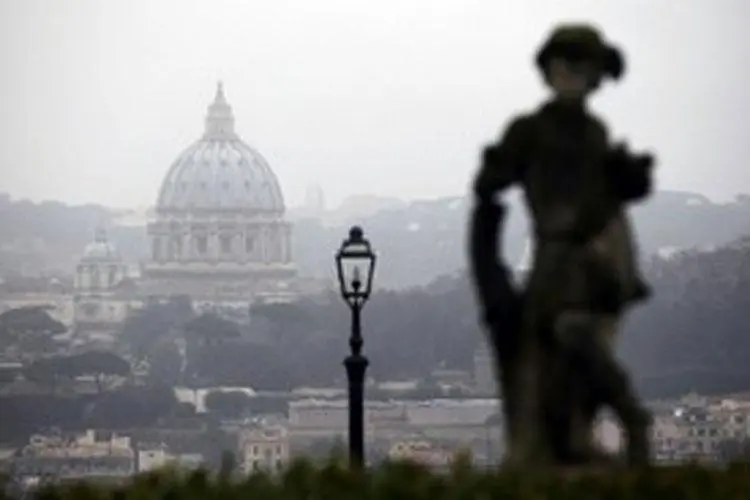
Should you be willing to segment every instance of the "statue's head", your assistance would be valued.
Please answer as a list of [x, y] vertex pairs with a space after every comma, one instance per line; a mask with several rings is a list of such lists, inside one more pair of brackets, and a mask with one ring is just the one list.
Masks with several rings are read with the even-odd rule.
[[558, 26], [539, 50], [536, 57], [536, 63], [546, 82], [560, 99], [571, 100], [582, 100], [597, 88], [605, 77], [616, 81], [624, 74], [624, 60], [620, 50], [604, 41], [596, 28], [583, 24], [567, 24]]

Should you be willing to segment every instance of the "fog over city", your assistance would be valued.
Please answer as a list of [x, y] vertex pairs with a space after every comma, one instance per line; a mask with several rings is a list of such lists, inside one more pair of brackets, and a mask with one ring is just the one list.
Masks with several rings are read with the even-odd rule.
[[544, 92], [530, 58], [544, 33], [560, 20], [589, 20], [598, 23], [627, 56], [628, 71], [622, 84], [605, 86], [595, 106], [612, 121], [613, 132], [659, 152], [659, 186], [670, 189], [696, 191], [720, 200], [750, 189], [750, 172], [741, 166], [749, 151], [743, 122], [750, 112], [744, 74], [750, 55], [746, 26], [750, 5], [740, 0], [683, 3], [642, 0], [603, 2], [594, 0], [456, 1], [382, 0], [375, 5], [339, 0], [232, 1], [134, 0], [129, 2], [8, 0], [0, 2], [0, 63], [4, 76], [0, 88], [0, 189], [20, 198], [59, 200], [68, 203], [98, 203], [122, 208], [151, 205], [165, 170], [181, 149], [201, 132], [201, 117], [218, 80], [223, 80], [236, 115], [238, 133], [265, 156], [278, 175], [290, 206], [301, 204], [307, 184], [319, 183], [332, 205], [353, 194], [374, 194], [408, 199], [463, 194], [475, 166], [479, 145], [494, 136], [512, 112], [534, 106]]
[[[283, 472], [298, 456], [316, 461], [346, 447], [351, 467], [374, 467], [388, 459], [411, 459], [442, 473], [461, 455], [477, 467], [557, 465], [715, 463], [750, 457], [750, 144], [747, 138], [750, 99], [745, 73], [750, 62], [749, 0], [15, 0], [0, 0], [0, 419], [0, 491], [28, 492], [47, 481], [105, 479], [118, 483], [168, 465], [228, 472]], [[187, 491], [164, 482], [163, 492]]]

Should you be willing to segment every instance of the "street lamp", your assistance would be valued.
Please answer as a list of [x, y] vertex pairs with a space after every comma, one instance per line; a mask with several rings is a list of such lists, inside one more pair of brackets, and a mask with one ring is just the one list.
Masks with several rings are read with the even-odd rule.
[[336, 266], [341, 296], [351, 310], [351, 331], [349, 341], [351, 352], [344, 361], [348, 382], [349, 434], [349, 450], [350, 462], [353, 467], [362, 467], [364, 463], [364, 381], [366, 369], [369, 363], [368, 359], [361, 353], [363, 344], [361, 329], [361, 311], [371, 292], [376, 260], [376, 257], [360, 226], [354, 226], [350, 229], [348, 238], [344, 240], [335, 257]]

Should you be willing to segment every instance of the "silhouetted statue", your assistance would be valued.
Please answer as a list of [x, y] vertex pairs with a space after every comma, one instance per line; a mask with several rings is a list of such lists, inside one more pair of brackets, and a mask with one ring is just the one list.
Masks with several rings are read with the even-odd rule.
[[[649, 290], [638, 271], [635, 244], [625, 212], [626, 204], [645, 198], [650, 191], [652, 159], [649, 155], [632, 155], [623, 144], [611, 144], [605, 124], [590, 113], [585, 103], [604, 78], [620, 79], [625, 67], [620, 51], [604, 42], [596, 29], [582, 24], [558, 27], [537, 54], [536, 63], [554, 96], [535, 111], [512, 119], [498, 142], [484, 149], [481, 167], [473, 185], [476, 201], [471, 234], [471, 259], [475, 283], [499, 363], [506, 415], [510, 464], [579, 463], [604, 458], [592, 440], [592, 424], [597, 413], [604, 404], [612, 408], [626, 428], [629, 462], [639, 465], [648, 461], [648, 414], [635, 397], [627, 375], [614, 358], [613, 341], [621, 314], [627, 306], [648, 297]], [[521, 185], [532, 218], [535, 241], [533, 265], [524, 294], [514, 290], [497, 256], [497, 236], [503, 208], [494, 204], [494, 196], [515, 184]]]

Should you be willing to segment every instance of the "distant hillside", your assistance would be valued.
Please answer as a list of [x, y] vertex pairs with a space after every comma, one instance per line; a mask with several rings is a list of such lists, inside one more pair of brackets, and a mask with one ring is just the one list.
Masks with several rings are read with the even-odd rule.
[[[456, 272], [465, 266], [465, 229], [469, 207], [467, 199], [459, 197], [401, 203], [358, 197], [346, 213], [327, 220], [295, 217], [294, 254], [302, 275], [321, 276], [333, 272], [332, 256], [352, 223], [361, 224], [380, 254], [377, 277], [379, 286], [394, 288], [426, 285], [439, 276]], [[112, 225], [117, 214], [103, 207], [91, 205], [73, 207], [53, 202], [38, 204], [5, 200], [0, 201], [0, 272], [19, 270], [24, 264], [35, 269], [45, 261], [49, 268], [71, 271], [85, 244], [91, 240], [93, 229], [97, 224]], [[646, 204], [635, 208], [633, 213], [644, 254], [653, 253], [660, 249], [705, 247], [724, 244], [750, 232], [750, 197], [743, 197], [733, 203], [717, 204], [697, 194], [662, 191]], [[110, 239], [117, 244], [126, 259], [136, 261], [144, 257], [149, 247], [143, 226], [110, 226]], [[507, 260], [515, 263], [520, 257], [526, 233], [525, 211], [517, 200], [512, 202], [507, 231]], [[371, 212], [373, 206], [390, 207]]]
[[0, 271], [4, 274], [22, 271], [26, 266], [29, 270], [43, 267], [50, 271], [71, 271], [75, 263], [74, 256], [82, 251], [83, 245], [92, 239], [94, 227], [98, 224], [110, 224], [112, 213], [106, 208], [94, 205], [70, 206], [56, 202], [33, 203], [29, 201], [12, 201], [6, 195], [0, 203]]
[[637, 308], [626, 323], [620, 343], [620, 351], [623, 358], [633, 370], [640, 390], [647, 396], [679, 395], [692, 391], [703, 394], [723, 394], [750, 391], [750, 366], [747, 362], [750, 351], [750, 338], [747, 334], [750, 326], [750, 239], [745, 238], [707, 252], [689, 251], [674, 255], [669, 259], [657, 259], [644, 270], [655, 291], [653, 298], [643, 307]]
[[[459, 271], [465, 266], [465, 230], [470, 206], [468, 198], [455, 197], [428, 201], [415, 201], [402, 208], [383, 210], [373, 215], [348, 221], [361, 224], [380, 254], [377, 278], [380, 285], [387, 287], [407, 287], [428, 284], [438, 276]], [[704, 248], [725, 244], [745, 234], [750, 234], [750, 199], [745, 197], [729, 204], [716, 204], [700, 195], [676, 192], [660, 192], [644, 205], [635, 207], [632, 213], [644, 256], [666, 249]], [[331, 261], [333, 251], [347, 232], [347, 224], [324, 226], [320, 221], [308, 219], [295, 222], [295, 255], [302, 271], [317, 274], [332, 272]], [[511, 213], [506, 230], [507, 240], [506, 259], [513, 264], [520, 259], [527, 233], [527, 223], [524, 206], [515, 197], [511, 203]]]

